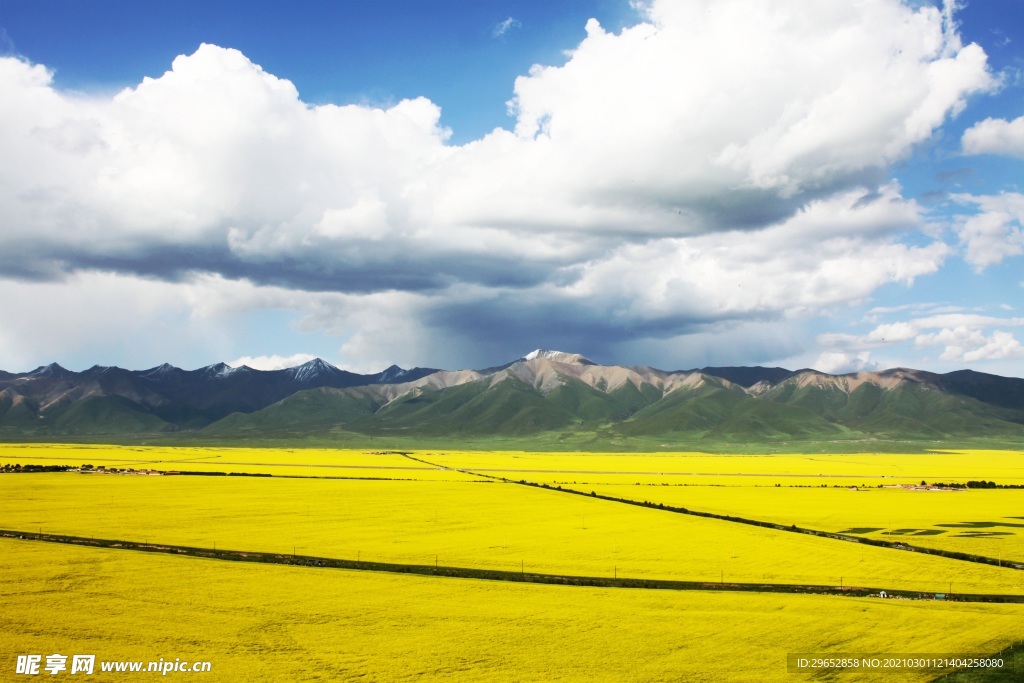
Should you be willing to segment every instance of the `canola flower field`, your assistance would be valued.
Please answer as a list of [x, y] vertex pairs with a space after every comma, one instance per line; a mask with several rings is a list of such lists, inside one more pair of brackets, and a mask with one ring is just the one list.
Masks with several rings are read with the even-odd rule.
[[[98, 659], [159, 659], [210, 660], [213, 666], [205, 681], [345, 680], [384, 681], [655, 681], [788, 681], [809, 679], [786, 672], [786, 652], [860, 651], [865, 652], [994, 652], [1024, 633], [1024, 605], [943, 603], [798, 595], [708, 593], [557, 587], [460, 580], [438, 580], [397, 574], [234, 563], [0, 540], [0, 568], [6, 580], [0, 585], [0, 652], [95, 653]], [[877, 681], [877, 675], [845, 673], [842, 681]], [[926, 681], [928, 676], [901, 673], [900, 681]], [[90, 680], [133, 680], [124, 673]]]
[[723, 515], [730, 515], [887, 541], [996, 558], [1009, 562], [1024, 563], [1024, 489], [995, 490], [977, 489], [950, 491], [864, 488], [804, 488], [629, 485], [605, 485], [570, 487], [616, 498], [653, 502]]
[[151, 469], [163, 471], [267, 474], [280, 477], [391, 479], [430, 480], [471, 480], [478, 479], [442, 467], [427, 465], [390, 452], [379, 452], [360, 450], [232, 448], [212, 447], [111, 446], [83, 444], [0, 444], [0, 464], [9, 463], [44, 465], [75, 465], [90, 464], [96, 467], [114, 468]]
[[930, 556], [643, 508], [551, 490], [483, 480], [470, 482], [331, 480], [176, 476], [152, 477], [43, 473], [0, 477], [0, 498], [25, 502], [0, 513], [0, 528], [200, 547], [284, 553], [407, 564], [425, 564], [557, 574], [704, 581], [756, 582], [854, 586], [934, 592], [987, 593], [1024, 593], [1024, 572]]
[[1024, 453], [1009, 451], [942, 452], [908, 455], [877, 454], [737, 456], [712, 456], [700, 454], [583, 454], [481, 453], [431, 454], [429, 461], [517, 481], [524, 480], [640, 502], [646, 501], [721, 515], [728, 515], [929, 548], [985, 556], [1009, 562], [1024, 562], [1024, 488], [1012, 489], [913, 490], [901, 487], [928, 484], [986, 481], [1015, 486], [1024, 486]]
[[[1024, 605], [781, 594], [549, 586], [308, 567], [265, 566], [31, 541], [33, 533], [368, 561], [581, 576], [738, 583], [815, 585], [917, 591], [926, 596], [966, 593], [1024, 596], [1024, 571], [689, 515], [570, 493], [568, 489], [831, 531], [1018, 559], [1022, 490], [912, 491], [868, 485], [878, 477], [896, 482], [992, 480], [1002, 483], [1024, 482], [1024, 455], [1013, 452], [940, 453], [935, 455], [747, 456], [334, 451], [325, 449], [189, 448], [0, 444], [0, 465], [92, 465], [91, 472], [0, 473], [0, 528], [25, 532], [25, 540], [0, 540], [3, 581], [0, 632], [0, 681], [16, 653], [92, 647], [111, 659], [192, 656], [206, 638], [225, 680], [276, 680], [296, 676], [310, 680], [507, 680], [511, 670], [522, 680], [812, 680], [786, 671], [786, 653], [918, 652], [991, 654], [1024, 638]], [[273, 476], [148, 476], [97, 473], [97, 469], [268, 474]], [[837, 680], [887, 680], [876, 673], [846, 671]], [[901, 674], [901, 680], [932, 680], [928, 675]], [[1006, 534], [959, 535], [996, 529]]]
[[767, 455], [712, 455], [697, 453], [537, 453], [515, 452], [424, 452], [417, 457], [448, 467], [466, 469], [515, 480], [524, 479], [552, 484], [578, 483], [583, 484], [673, 484], [727, 486], [780, 486], [785, 487], [856, 486], [869, 487], [926, 482], [964, 482], [983, 479], [1001, 484], [1024, 485], [1024, 451], [941, 451], [919, 454], [789, 454]]
[[[787, 672], [786, 653], [859, 652], [994, 653], [1021, 636], [1024, 605], [976, 604], [838, 598], [825, 596], [582, 588], [419, 577], [370, 572], [251, 565], [0, 539], [0, 600], [0, 653], [94, 653], [98, 660], [156, 660], [160, 657], [212, 662], [211, 673], [193, 676], [211, 681], [348, 680], [379, 681], [656, 681], [787, 681], [816, 679]], [[879, 680], [877, 673], [845, 672], [837, 680], [853, 682]], [[905, 672], [900, 681], [927, 681], [934, 676]], [[126, 674], [95, 675], [88, 680], [126, 680]]]

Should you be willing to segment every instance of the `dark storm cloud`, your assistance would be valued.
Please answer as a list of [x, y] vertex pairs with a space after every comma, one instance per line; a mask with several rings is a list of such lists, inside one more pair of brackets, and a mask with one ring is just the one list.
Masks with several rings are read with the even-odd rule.
[[[444, 332], [449, 338], [490, 358], [514, 358], [536, 347], [566, 349], [581, 353], [597, 361], [614, 357], [620, 345], [640, 339], [668, 339], [706, 330], [724, 321], [737, 319], [735, 314], [711, 316], [694, 312], [652, 317], [626, 309], [614, 311], [591, 302], [580, 302], [565, 298], [544, 300], [533, 297], [526, 298], [510, 293], [477, 301], [457, 303], [443, 302], [430, 307], [421, 317], [424, 325]], [[751, 313], [743, 318], [749, 321], [762, 321], [779, 319], [779, 311]]]
[[70, 250], [59, 245], [20, 244], [7, 247], [0, 256], [0, 277], [41, 282], [61, 280], [78, 271], [103, 271], [176, 282], [186, 280], [197, 274], [216, 274], [228, 279], [244, 279], [258, 285], [267, 285], [302, 291], [362, 294], [395, 290], [410, 292], [433, 292], [458, 284], [517, 289], [534, 287], [554, 278], [564, 284], [572, 275], [553, 264], [515, 260], [496, 254], [470, 255], [443, 253], [427, 256], [417, 253], [380, 253], [351, 259], [314, 255], [298, 256], [282, 255], [273, 260], [255, 261], [243, 259], [226, 247], [161, 245], [119, 253], [92, 253]]

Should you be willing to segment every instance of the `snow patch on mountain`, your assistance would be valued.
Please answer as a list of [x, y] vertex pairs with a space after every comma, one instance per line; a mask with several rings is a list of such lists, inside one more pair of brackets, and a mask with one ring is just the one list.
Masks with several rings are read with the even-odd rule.
[[231, 376], [237, 373], [243, 372], [250, 372], [252, 369], [246, 366], [234, 367], [230, 366], [222, 362], [207, 367], [203, 369], [205, 376], [214, 379], [223, 379]]
[[50, 377], [55, 377], [59, 378], [68, 376], [72, 373], [55, 362], [48, 365], [39, 367], [28, 374], [32, 375]]
[[402, 381], [402, 378], [409, 374], [409, 371], [402, 368], [397, 365], [392, 365], [381, 372], [376, 382], [382, 384], [396, 383]]
[[319, 378], [336, 375], [340, 373], [339, 369], [319, 358], [316, 358], [291, 369], [292, 376], [297, 382], [304, 383], [312, 381]]
[[554, 350], [536, 349], [522, 357], [521, 360], [527, 362], [539, 359], [546, 359], [561, 363], [585, 365], [595, 365], [597, 364], [580, 354], [563, 352]]
[[141, 372], [140, 376], [147, 379], [164, 379], [178, 373], [182, 373], [182, 370], [168, 363], [163, 363], [163, 364]]

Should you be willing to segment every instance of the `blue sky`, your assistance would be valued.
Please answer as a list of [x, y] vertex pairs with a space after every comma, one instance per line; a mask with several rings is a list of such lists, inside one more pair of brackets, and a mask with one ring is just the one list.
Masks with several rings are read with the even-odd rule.
[[[637, 18], [628, 3], [605, 0], [575, 0], [557, 3], [510, 1], [428, 0], [384, 0], [375, 3], [256, 0], [178, 1], [170, 3], [101, 0], [97, 2], [3, 0], [2, 7], [7, 50], [54, 68], [57, 87], [93, 91], [108, 91], [136, 85], [142, 76], [160, 76], [176, 56], [191, 53], [203, 42], [238, 49], [269, 72], [295, 83], [305, 103], [368, 103], [383, 105], [425, 95], [443, 107], [443, 124], [453, 129], [453, 143], [477, 139], [497, 126], [510, 125], [506, 105], [515, 76], [525, 74], [532, 65], [564, 62], [562, 51], [579, 43], [585, 36], [585, 22], [593, 16], [615, 31]], [[502, 30], [502, 22], [513, 20]]]
[[78, 370], [96, 363], [142, 369], [167, 361], [190, 369], [222, 360], [268, 368], [317, 356], [353, 370], [374, 371], [393, 363], [450, 368], [493, 366], [541, 346], [583, 353], [601, 362], [683, 368], [707, 365], [778, 365], [838, 372], [906, 366], [943, 372], [963, 368], [1024, 377], [1024, 174], [1024, 17], [1017, 0], [976, 0], [970, 3], [874, 0], [829, 7], [739, 0], [516, 2], [73, 2], [0, 0], [0, 369], [24, 370], [53, 360]]

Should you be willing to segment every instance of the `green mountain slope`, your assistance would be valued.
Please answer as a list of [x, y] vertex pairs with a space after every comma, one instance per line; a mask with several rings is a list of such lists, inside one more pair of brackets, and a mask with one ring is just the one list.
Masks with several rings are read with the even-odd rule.
[[28, 400], [12, 401], [8, 398], [0, 399], [0, 435], [12, 433], [36, 436], [63, 435], [127, 435], [141, 433], [160, 433], [178, 429], [140, 405], [120, 396], [89, 396], [77, 401], [62, 401], [46, 407], [44, 411]]
[[401, 398], [388, 405], [372, 418], [352, 425], [354, 430], [381, 434], [415, 432], [429, 435], [464, 434], [521, 435], [563, 428], [573, 423], [575, 418], [572, 412], [556, 401], [547, 400], [540, 392], [523, 382], [512, 377], [492, 384], [486, 380]]
[[707, 437], [741, 440], [750, 439], [842, 436], [848, 431], [823, 419], [815, 413], [797, 405], [792, 406], [758, 399], [747, 394], [734, 385], [730, 386], [710, 377], [705, 385], [695, 391], [677, 391], [639, 412], [633, 418], [616, 426], [619, 432], [632, 436], [683, 433], [697, 434]]
[[346, 427], [350, 423], [371, 416], [383, 405], [384, 399], [369, 389], [360, 387], [348, 389], [320, 388], [299, 392], [261, 410], [250, 413], [234, 413], [203, 429], [202, 433], [209, 436], [224, 437], [242, 436], [250, 437], [313, 433], [328, 433], [335, 429]]
[[[78, 374], [53, 365], [8, 378], [0, 390], [0, 439], [109, 436], [135, 438], [151, 435], [189, 436], [222, 441], [291, 438], [324, 440], [381, 437], [523, 441], [587, 444], [716, 443], [740, 445], [789, 441], [924, 440], [994, 438], [1010, 443], [1024, 438], [1024, 381], [965, 371], [942, 375], [902, 368], [834, 376], [812, 370], [792, 372], [779, 368], [717, 368], [726, 378], [703, 371], [666, 372], [647, 367], [600, 366], [577, 355], [545, 351], [487, 370], [407, 372], [392, 368], [378, 376], [363, 376], [359, 386], [320, 386], [287, 394], [286, 387], [334, 378], [341, 372], [322, 362], [309, 363], [282, 375], [218, 365], [187, 372], [164, 366], [140, 373], [97, 367]], [[237, 410], [214, 421], [199, 407], [214, 399]], [[175, 392], [192, 391], [194, 385], [204, 389], [178, 401]], [[390, 374], [415, 379], [390, 385]], [[284, 396], [267, 406], [270, 389]]]
[[848, 393], [835, 386], [808, 386], [782, 385], [762, 396], [767, 402], [797, 407], [819, 416], [827, 421], [861, 433], [892, 438], [935, 438], [950, 434], [1012, 435], [1021, 433], [1022, 415], [1017, 411], [984, 403], [973, 398], [944, 392], [934, 386], [916, 382], [904, 382], [889, 390], [872, 383], [864, 383]]

